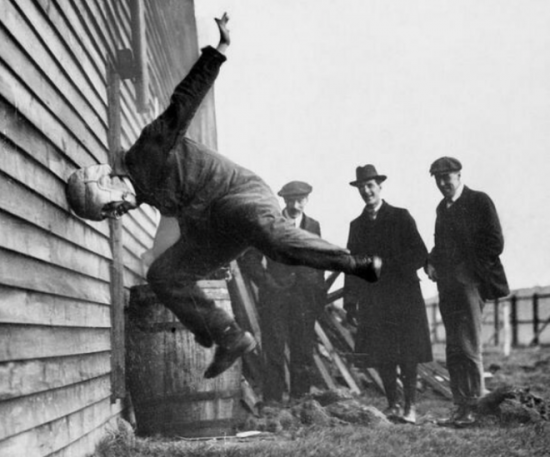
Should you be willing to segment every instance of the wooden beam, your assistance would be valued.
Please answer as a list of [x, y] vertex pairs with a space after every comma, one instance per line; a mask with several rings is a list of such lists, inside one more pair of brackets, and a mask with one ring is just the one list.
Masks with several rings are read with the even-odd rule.
[[315, 349], [313, 356], [314, 361], [325, 383], [329, 389], [336, 390], [337, 387], [317, 350]]
[[[124, 281], [123, 246], [123, 230], [122, 221], [110, 219], [109, 223], [111, 234], [111, 244], [112, 256], [110, 289], [111, 293], [112, 341], [112, 402], [125, 397], [125, 353], [124, 310], [125, 304]], [[108, 103], [109, 125], [108, 143], [111, 160], [120, 152], [121, 145], [120, 141], [121, 127], [120, 104], [120, 79], [113, 64], [108, 66]]]
[[344, 363], [337, 352], [335, 351], [334, 347], [322, 328], [318, 321], [315, 324], [315, 331], [324, 346], [348, 385], [352, 392], [357, 393], [361, 393], [360, 389]]

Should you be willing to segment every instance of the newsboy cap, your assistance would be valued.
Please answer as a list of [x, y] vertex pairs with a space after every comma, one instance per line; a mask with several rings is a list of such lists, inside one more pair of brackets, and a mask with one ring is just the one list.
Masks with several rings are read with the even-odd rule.
[[445, 156], [440, 158], [433, 162], [429, 170], [431, 175], [460, 171], [462, 168], [460, 161], [455, 158]]
[[291, 181], [283, 186], [277, 194], [281, 197], [306, 196], [312, 192], [312, 186], [305, 182], [299, 181]]
[[353, 186], [357, 187], [366, 182], [373, 179], [380, 183], [386, 180], [388, 176], [379, 174], [374, 166], [375, 165], [368, 164], [364, 166], [358, 166], [356, 169], [356, 180], [349, 183], [352, 187]]

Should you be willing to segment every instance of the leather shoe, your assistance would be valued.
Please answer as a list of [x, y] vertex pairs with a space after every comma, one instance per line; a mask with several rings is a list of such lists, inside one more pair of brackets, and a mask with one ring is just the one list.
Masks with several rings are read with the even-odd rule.
[[476, 417], [472, 408], [468, 407], [467, 406], [464, 410], [463, 414], [458, 417], [454, 422], [454, 425], [458, 428], [463, 428], [471, 426], [475, 424], [476, 422]]
[[212, 338], [208, 335], [204, 334], [198, 335], [200, 334], [196, 334], [195, 336], [195, 340], [199, 345], [203, 347], [208, 348], [212, 347], [214, 343]]
[[257, 344], [253, 336], [248, 332], [242, 332], [239, 336], [235, 337], [231, 343], [217, 346], [213, 360], [205, 372], [204, 377], [208, 379], [215, 378], [228, 369], [236, 362], [238, 358], [245, 354], [254, 350]]
[[375, 282], [379, 279], [382, 266], [382, 262], [381, 258], [377, 256], [359, 255], [353, 255], [354, 265], [353, 272], [352, 274], [365, 280], [368, 282]]
[[455, 426], [455, 423], [457, 419], [463, 415], [465, 411], [465, 407], [463, 406], [458, 406], [457, 408], [452, 411], [449, 417], [441, 419], [437, 421], [437, 425], [442, 426]]
[[404, 423], [412, 424], [416, 424], [416, 411], [415, 406], [410, 405], [412, 406], [408, 407], [405, 407], [404, 414], [400, 417], [400, 421]]
[[396, 405], [391, 405], [383, 411], [383, 415], [384, 413], [388, 419], [393, 420], [400, 420], [402, 413], [401, 408], [399, 404], [394, 404]]

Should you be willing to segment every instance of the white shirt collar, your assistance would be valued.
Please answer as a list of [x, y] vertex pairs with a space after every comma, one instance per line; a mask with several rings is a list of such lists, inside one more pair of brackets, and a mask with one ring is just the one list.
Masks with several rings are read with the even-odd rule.
[[451, 199], [451, 200], [453, 203], [457, 201], [460, 197], [464, 189], [464, 184], [461, 182], [455, 193]]
[[285, 208], [283, 211], [283, 216], [288, 220], [293, 223], [294, 223], [295, 226], [299, 228], [301, 225], [303, 218], [303, 213], [301, 213], [299, 217], [295, 218], [290, 218]]
[[376, 207], [372, 208], [370, 207], [366, 207], [367, 212], [373, 214], [371, 213], [377, 214], [381, 207], [383, 203], [383, 200], [381, 199], [380, 198], [379, 202]]

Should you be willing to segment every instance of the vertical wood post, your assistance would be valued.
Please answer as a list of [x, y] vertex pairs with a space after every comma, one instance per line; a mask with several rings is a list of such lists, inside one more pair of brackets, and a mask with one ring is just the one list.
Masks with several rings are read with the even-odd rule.
[[503, 333], [503, 355], [507, 357], [510, 355], [512, 342], [511, 341], [510, 311], [510, 305], [509, 301], [505, 301], [501, 307], [502, 311]]
[[499, 300], [497, 299], [495, 300], [494, 301], [494, 342], [495, 346], [499, 346], [500, 342], [500, 319]]
[[[124, 307], [125, 303], [124, 284], [123, 245], [123, 230], [122, 221], [110, 219], [109, 223], [110, 229], [110, 240], [112, 255], [110, 293], [111, 291], [111, 376], [112, 390], [111, 401], [125, 397], [125, 362]], [[108, 93], [108, 141], [110, 157], [114, 159], [115, 154], [119, 153], [121, 146], [120, 138], [121, 134], [120, 101], [120, 78], [114, 66], [109, 64], [107, 71]]]
[[534, 336], [531, 345], [538, 345], [540, 341], [539, 340], [539, 330], [538, 332], [540, 322], [539, 313], [539, 297], [537, 293], [534, 293], [532, 297], [533, 319], [533, 334]]
[[147, 93], [149, 82], [147, 67], [147, 54], [145, 26], [145, 12], [143, 0], [132, 0], [130, 4], [131, 12], [132, 45], [135, 69], [135, 74], [134, 83], [136, 98], [136, 107], [139, 113], [144, 113], [148, 111], [147, 102]]
[[433, 341], [434, 343], [439, 342], [438, 331], [438, 326], [439, 324], [437, 319], [438, 317], [437, 311], [438, 307], [438, 303], [433, 303], [432, 306], [432, 323], [433, 330], [432, 328], [433, 334]]
[[512, 347], [518, 347], [518, 329], [517, 306], [517, 295], [512, 295], [510, 299], [511, 313], [510, 312], [512, 331]]

